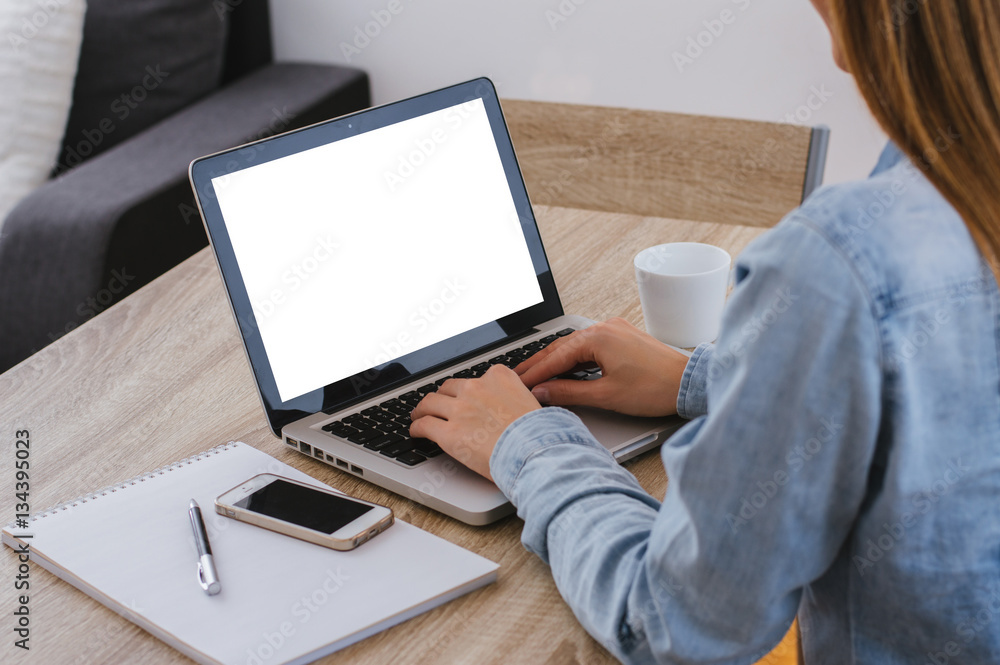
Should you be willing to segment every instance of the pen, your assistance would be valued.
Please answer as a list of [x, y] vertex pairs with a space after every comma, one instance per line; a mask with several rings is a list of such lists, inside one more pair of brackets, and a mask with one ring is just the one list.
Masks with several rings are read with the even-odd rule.
[[198, 579], [201, 586], [208, 595], [217, 595], [221, 590], [221, 585], [219, 581], [200, 508], [195, 500], [191, 499], [188, 512], [199, 557], [198, 568]]

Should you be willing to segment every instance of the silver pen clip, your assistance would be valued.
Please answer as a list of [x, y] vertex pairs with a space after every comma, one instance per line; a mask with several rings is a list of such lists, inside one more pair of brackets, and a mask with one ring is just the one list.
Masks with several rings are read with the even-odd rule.
[[217, 595], [221, 590], [221, 585], [218, 579], [217, 575], [211, 555], [206, 554], [199, 557], [198, 568], [198, 579], [200, 584], [204, 591], [210, 595]]

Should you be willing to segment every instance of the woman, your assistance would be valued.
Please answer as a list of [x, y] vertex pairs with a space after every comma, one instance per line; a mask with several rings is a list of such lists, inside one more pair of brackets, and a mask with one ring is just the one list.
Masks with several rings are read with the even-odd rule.
[[[1000, 241], [1000, 7], [997, 0], [813, 0], [832, 30], [836, 62], [854, 75], [869, 106], [892, 139], [869, 180], [822, 189], [741, 255], [718, 343], [699, 347], [689, 361], [620, 320], [569, 335], [511, 372], [497, 366], [479, 380], [448, 382], [414, 409], [412, 433], [431, 438], [500, 486], [524, 518], [523, 543], [550, 564], [560, 591], [585, 627], [623, 662], [749, 663], [778, 643], [798, 613], [806, 663], [1000, 663], [1000, 294], [995, 276]], [[642, 415], [678, 413], [691, 420], [661, 450], [670, 483], [662, 505], [643, 491], [568, 411], [540, 408], [540, 404], [593, 404]], [[600, 364], [604, 378], [580, 384], [551, 379], [579, 363]], [[778, 297], [786, 306], [769, 311]]]

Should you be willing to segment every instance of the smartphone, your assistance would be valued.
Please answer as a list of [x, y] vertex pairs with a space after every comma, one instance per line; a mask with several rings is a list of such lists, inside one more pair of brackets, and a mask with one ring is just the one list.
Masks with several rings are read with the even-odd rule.
[[337, 550], [350, 550], [369, 540], [393, 524], [393, 514], [390, 508], [350, 497], [336, 492], [272, 474], [264, 473], [251, 478], [219, 496], [215, 503], [216, 511], [222, 515]]

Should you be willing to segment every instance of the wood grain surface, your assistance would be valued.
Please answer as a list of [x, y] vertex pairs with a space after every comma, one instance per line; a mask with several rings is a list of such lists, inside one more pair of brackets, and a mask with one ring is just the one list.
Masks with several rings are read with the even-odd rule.
[[794, 125], [627, 109], [503, 99], [502, 106], [531, 200], [538, 204], [764, 227], [772, 226], [801, 202], [812, 128]]
[[[487, 527], [470, 527], [283, 447], [268, 429], [210, 250], [205, 250], [0, 377], [0, 428], [2, 521], [13, 519], [14, 430], [30, 430], [32, 511], [145, 472], [229, 440], [242, 440], [347, 493], [391, 506], [398, 517], [500, 563], [500, 581], [323, 659], [322, 663], [379, 663], [410, 664], [611, 663], [615, 660], [581, 628], [557, 592], [547, 567], [519, 544], [522, 522], [514, 515]], [[566, 311], [600, 320], [619, 315], [641, 326], [642, 321], [632, 266], [633, 256], [646, 246], [671, 241], [699, 241], [720, 245], [735, 254], [762, 231], [755, 228], [539, 206], [539, 223]], [[157, 664], [190, 662], [185, 657], [36, 565], [30, 572], [31, 651], [15, 650], [10, 630], [17, 557], [6, 547], [0, 555], [0, 611], [5, 617], [0, 659], [5, 663], [56, 664], [111, 663]], [[626, 464], [650, 493], [662, 498], [667, 482], [658, 454], [654, 450]], [[796, 645], [793, 632], [764, 663], [795, 663]], [[96, 533], [92, 547], [101, 548], [101, 534]]]

